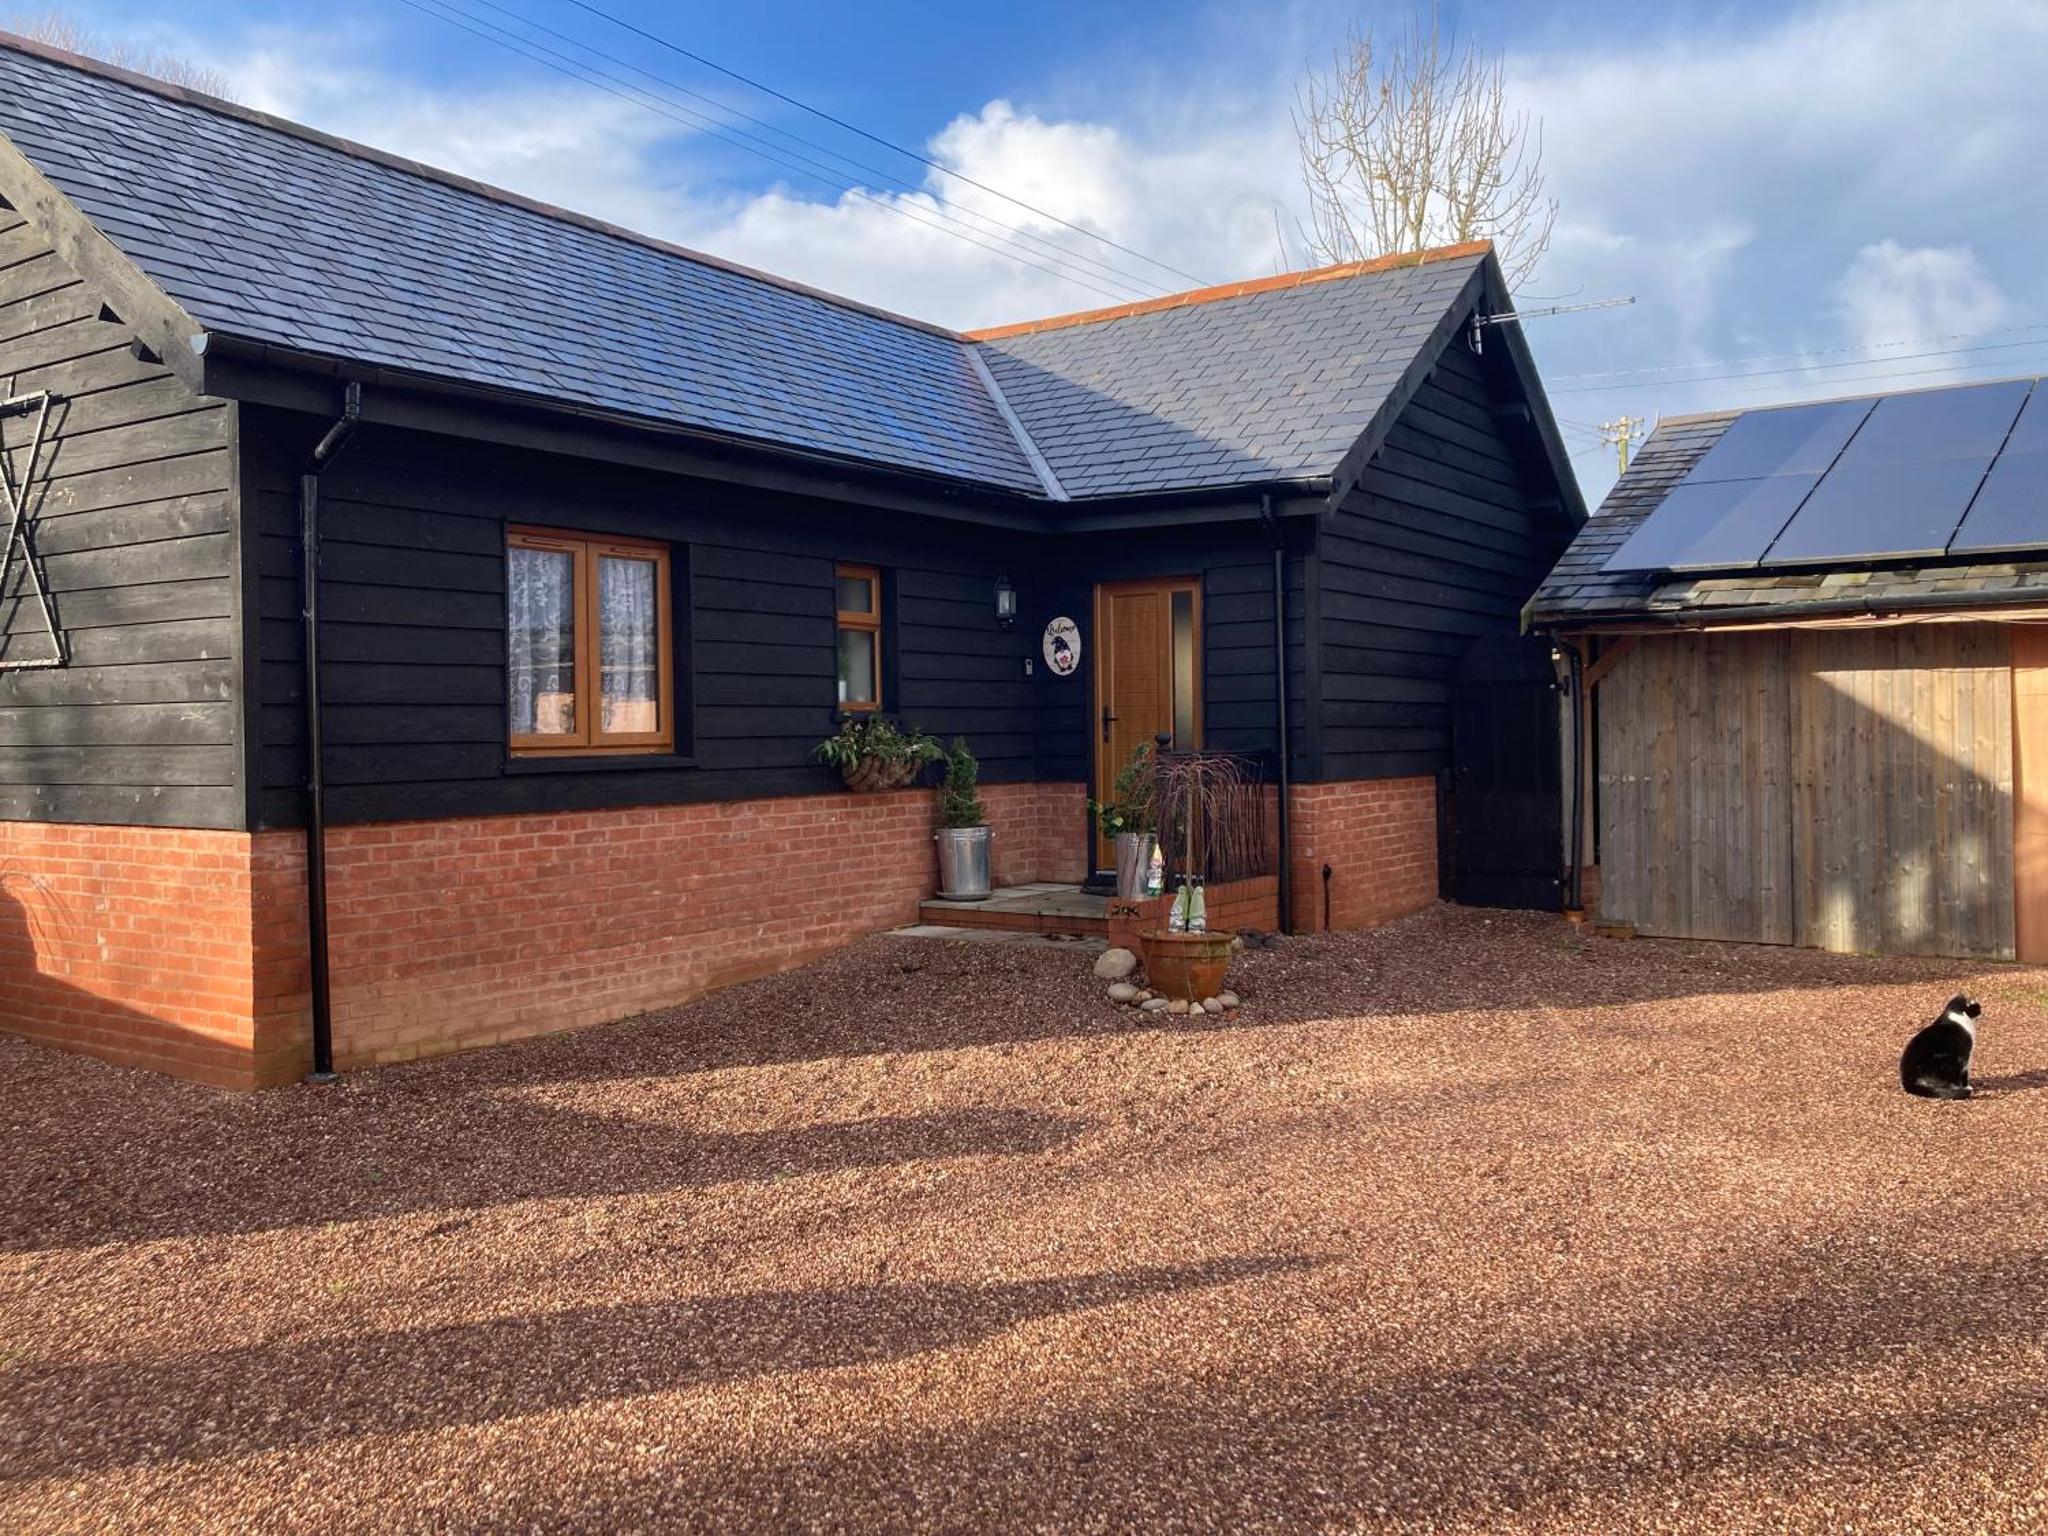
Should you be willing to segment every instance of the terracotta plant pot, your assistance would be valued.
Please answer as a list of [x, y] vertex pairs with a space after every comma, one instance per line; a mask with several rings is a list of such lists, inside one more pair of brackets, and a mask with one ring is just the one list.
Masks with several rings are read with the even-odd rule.
[[1223, 989], [1231, 954], [1232, 935], [1224, 931], [1196, 934], [1157, 932], [1143, 936], [1144, 961], [1147, 980], [1153, 989], [1170, 998], [1199, 1002], [1215, 996]]

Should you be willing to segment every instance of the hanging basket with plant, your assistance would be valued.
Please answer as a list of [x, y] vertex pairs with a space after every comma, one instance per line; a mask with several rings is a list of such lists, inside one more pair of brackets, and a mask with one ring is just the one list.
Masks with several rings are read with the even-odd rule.
[[835, 734], [818, 745], [813, 752], [820, 762], [839, 771], [848, 788], [857, 792], [880, 792], [910, 786], [927, 764], [937, 761], [945, 755], [935, 739], [919, 731], [903, 729], [880, 715], [849, 717]]

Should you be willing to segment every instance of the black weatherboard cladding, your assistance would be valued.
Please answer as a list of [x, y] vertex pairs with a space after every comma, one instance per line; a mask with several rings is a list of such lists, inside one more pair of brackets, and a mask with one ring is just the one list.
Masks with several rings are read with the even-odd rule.
[[[990, 781], [1086, 778], [1093, 762], [1090, 679], [1029, 672], [1044, 620], [1064, 611], [1090, 630], [1096, 581], [1194, 575], [1203, 587], [1206, 744], [1264, 754], [1275, 724], [1273, 533], [1259, 516], [1271, 496], [1285, 540], [1286, 662], [1295, 775], [1304, 780], [1428, 772], [1446, 760], [1448, 678], [1474, 637], [1500, 632], [1557, 547], [1574, 495], [1511, 335], [1475, 358], [1460, 331], [1470, 304], [1505, 302], [1491, 257], [1470, 253], [977, 343], [606, 229], [291, 128], [0, 45], [0, 186], [38, 212], [0, 220], [19, 260], [0, 260], [0, 370], [56, 386], [69, 398], [40, 536], [74, 665], [0, 680], [0, 815], [232, 827], [296, 822], [305, 767], [295, 494], [298, 471], [340, 400], [330, 363], [367, 376], [364, 430], [322, 483], [323, 716], [330, 818], [339, 823], [744, 798], [831, 788], [810, 751], [835, 726], [833, 563], [858, 560], [885, 571], [888, 707], [934, 734], [968, 736]], [[675, 550], [679, 733], [675, 752], [636, 759], [513, 760], [506, 749], [504, 537], [510, 523], [667, 539]], [[90, 285], [57, 268], [59, 246], [145, 317], [115, 324]], [[1020, 622], [1004, 630], [992, 612], [999, 575], [1020, 586]], [[1030, 463], [1003, 407], [1043, 443], [1051, 484]], [[178, 374], [127, 349], [143, 323]], [[675, 427], [747, 441], [674, 444]], [[448, 401], [459, 384], [510, 392]]]
[[1444, 349], [1432, 374], [1393, 425], [1380, 452], [1328, 520], [1320, 536], [1313, 607], [1319, 708], [1310, 777], [1329, 780], [1433, 773], [1450, 764], [1452, 688], [1459, 662], [1478, 640], [1516, 633], [1522, 604], [1566, 547], [1572, 532], [1546, 465], [1519, 436], [1503, 427], [1521, 398], [1496, 349], [1476, 358], [1460, 339]]
[[[1258, 755], [1268, 776], [1274, 772], [1274, 615], [1272, 546], [1263, 528], [1251, 518], [1257, 503], [1246, 503], [1240, 521], [1118, 534], [1099, 533], [1046, 539], [1039, 556], [1038, 577], [1026, 594], [1025, 619], [1036, 655], [1037, 633], [1047, 619], [1060, 614], [1076, 619], [1084, 635], [1083, 665], [1077, 674], [1058, 679], [1040, 664], [1037, 695], [1040, 773], [1047, 780], [1087, 781], [1101, 735], [1092, 692], [1094, 583], [1192, 576], [1201, 584], [1203, 624], [1203, 727], [1206, 747]], [[1288, 660], [1293, 757], [1297, 773], [1305, 771], [1307, 748], [1306, 589], [1313, 530], [1306, 518], [1287, 518]]]
[[[371, 427], [323, 482], [323, 634], [330, 816], [340, 822], [683, 802], [829, 790], [835, 781], [809, 755], [836, 724], [834, 566], [838, 559], [878, 564], [886, 570], [889, 710], [941, 735], [968, 735], [991, 782], [1032, 778], [1036, 768], [1036, 697], [1023, 665], [1037, 638], [994, 622], [994, 579], [1029, 569], [1030, 550], [1013, 536], [923, 520], [851, 517], [843, 506]], [[674, 756], [558, 764], [507, 758], [503, 531], [511, 523], [668, 539], [676, 550], [679, 743]], [[262, 825], [295, 823], [303, 761], [292, 474], [305, 448], [306, 419], [251, 408], [243, 468], [260, 530]]]
[[[242, 823], [236, 635], [239, 610], [232, 445], [236, 406], [192, 396], [163, 366], [131, 355], [127, 330], [102, 318], [100, 301], [22, 216], [0, 204], [0, 396], [55, 391], [31, 502], [35, 549], [68, 650], [66, 667], [0, 672], [0, 818], [230, 828]], [[17, 663], [54, 654], [17, 554], [0, 597], [0, 656]], [[16, 483], [26, 475], [34, 417], [18, 415], [0, 423]]]

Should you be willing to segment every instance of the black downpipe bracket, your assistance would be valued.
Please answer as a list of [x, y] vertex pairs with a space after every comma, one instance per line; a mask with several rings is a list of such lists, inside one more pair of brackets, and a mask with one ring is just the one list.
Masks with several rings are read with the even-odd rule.
[[1282, 934], [1291, 932], [1291, 856], [1290, 815], [1291, 782], [1286, 631], [1285, 537], [1273, 510], [1271, 493], [1262, 493], [1260, 515], [1273, 545], [1273, 593], [1275, 602], [1274, 667], [1276, 690], [1277, 831], [1278, 925]]
[[325, 799], [319, 647], [319, 497], [321, 473], [342, 453], [356, 433], [361, 417], [361, 385], [351, 381], [346, 387], [343, 410], [313, 450], [299, 480], [302, 569], [303, 687], [307, 736], [306, 869], [312, 1020], [313, 1065], [308, 1081], [319, 1084], [334, 1082], [326, 876]]

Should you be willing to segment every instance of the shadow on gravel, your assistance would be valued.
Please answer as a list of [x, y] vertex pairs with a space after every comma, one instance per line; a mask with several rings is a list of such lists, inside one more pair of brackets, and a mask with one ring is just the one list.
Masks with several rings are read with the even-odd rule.
[[[237, 1141], [231, 1119], [195, 1145], [177, 1146], [175, 1130], [145, 1148], [103, 1136], [66, 1138], [62, 1151], [25, 1143], [9, 1161], [10, 1193], [0, 1214], [0, 1252], [80, 1247], [177, 1237], [225, 1235], [446, 1210], [451, 1214], [535, 1199], [624, 1196], [735, 1182], [764, 1182], [843, 1169], [1047, 1152], [1083, 1133], [1091, 1122], [1025, 1110], [964, 1110], [735, 1133], [698, 1132], [580, 1111], [480, 1089], [466, 1096], [416, 1095], [396, 1104], [339, 1097], [316, 1105], [303, 1094], [266, 1096], [290, 1123], [268, 1123]], [[235, 1199], [220, 1199], [221, 1178], [232, 1178]], [[229, 1108], [258, 1102], [238, 1097]]]
[[[1748, 1527], [1726, 1502], [1732, 1486], [1777, 1528], [1847, 1529], [1830, 1497], [1911, 1466], [1921, 1480], [1952, 1480], [1959, 1447], [1999, 1470], [2022, 1500], [2034, 1496], [2035, 1457], [1991, 1453], [1998, 1435], [2039, 1429], [2045, 1409], [2029, 1364], [2039, 1337], [2043, 1260], [2020, 1248], [1980, 1258], [1906, 1258], [1874, 1235], [1704, 1268], [1602, 1325], [1558, 1329], [1517, 1349], [1488, 1344], [1482, 1322], [1466, 1365], [1420, 1370], [1400, 1348], [1347, 1346], [1342, 1333], [1372, 1319], [1366, 1303], [1316, 1361], [1253, 1375], [1204, 1373], [1171, 1390], [1148, 1389], [1067, 1411], [1044, 1389], [1006, 1422], [817, 1452], [741, 1458], [700, 1468], [705, 1485], [774, 1487], [786, 1518], [871, 1528], [1256, 1529], [1692, 1529]], [[579, 1487], [573, 1517], [605, 1529], [636, 1528], [691, 1509], [691, 1477], [672, 1465], [663, 1478], [622, 1478], [596, 1503]], [[463, 1529], [548, 1528], [572, 1512], [544, 1475], [503, 1483], [496, 1503], [470, 1511]], [[1951, 1369], [1955, 1349], [2021, 1351], [2001, 1369]]]
[[1990, 1077], [1980, 1077], [1975, 1080], [1975, 1085], [1981, 1090], [1999, 1094], [2032, 1091], [2048, 1088], [2048, 1067]]
[[182, 1359], [23, 1369], [7, 1375], [0, 1419], [0, 1474], [10, 1478], [49, 1477], [111, 1467], [188, 1461], [372, 1435], [401, 1435], [781, 1373], [875, 1364], [967, 1344], [1040, 1319], [1313, 1267], [1313, 1257], [1284, 1255], [1218, 1259], [1195, 1264], [984, 1285], [941, 1283], [859, 1286], [820, 1292], [767, 1292], [590, 1308], [376, 1334], [290, 1340]]
[[[496, 1048], [473, 1058], [495, 1082], [520, 1083], [668, 1075], [863, 1055], [878, 1056], [1107, 1038], [1168, 1028], [1180, 1035], [1288, 1026], [1324, 1020], [1561, 1009], [1607, 1012], [1688, 997], [1830, 991], [1836, 987], [1887, 984], [1926, 986], [1946, 996], [1973, 978], [2003, 969], [1992, 962], [1838, 955], [1781, 946], [1648, 939], [1610, 940], [1579, 933], [1552, 916], [1439, 906], [1373, 931], [1291, 938], [1239, 956], [1229, 976], [1252, 1004], [1234, 1019], [1160, 1019], [1107, 1005], [1083, 954], [1047, 949], [876, 936], [802, 969], [729, 987], [679, 1008], [588, 1031]], [[1920, 1011], [1904, 1010], [1898, 1022], [1901, 1041], [1926, 1021]]]

